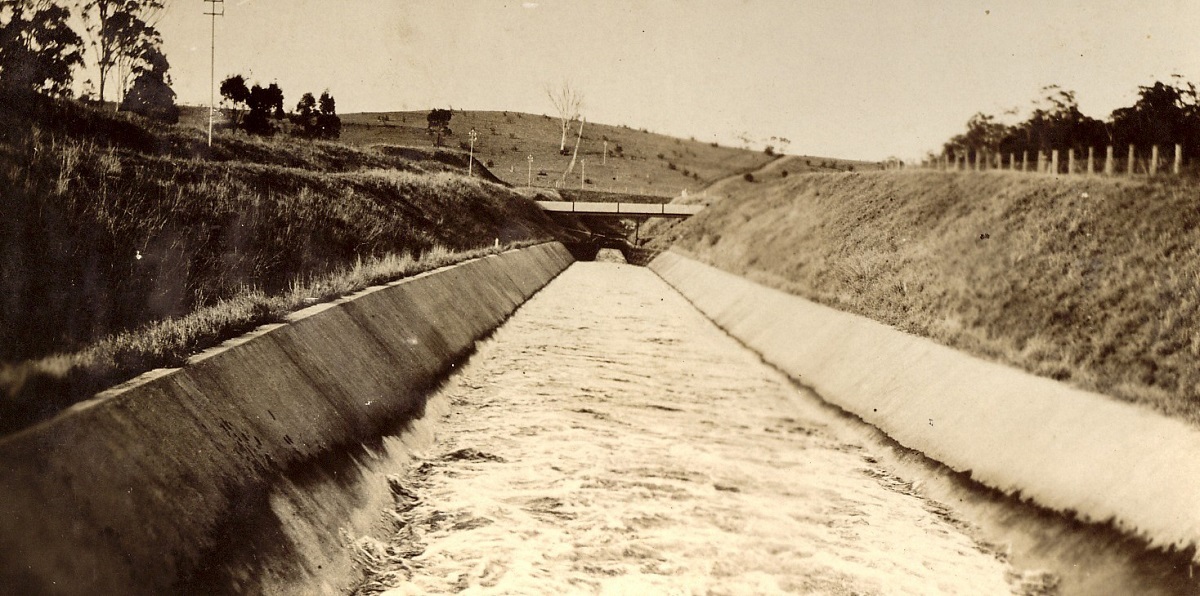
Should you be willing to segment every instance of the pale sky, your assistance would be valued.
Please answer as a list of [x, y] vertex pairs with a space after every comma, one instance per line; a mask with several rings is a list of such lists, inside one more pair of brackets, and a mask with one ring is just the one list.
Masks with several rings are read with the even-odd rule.
[[[892, 156], [917, 158], [960, 131], [971, 114], [1029, 106], [1044, 85], [1055, 84], [1076, 92], [1083, 113], [1099, 118], [1135, 101], [1137, 88], [1177, 73], [1200, 83], [1200, 2], [1193, 0], [1130, 1], [1126, 0], [534, 0], [229, 0], [217, 25], [216, 80], [238, 72], [259, 83], [278, 82], [290, 110], [304, 92], [331, 91], [341, 112], [423, 110], [437, 107], [553, 113], [544, 88], [568, 78], [585, 96], [584, 115], [592, 121], [732, 144], [741, 133], [759, 139], [776, 136], [791, 138], [790, 153], [877, 160]], [[160, 23], [179, 101], [202, 106], [208, 103], [210, 23], [201, 0], [174, 0]]]

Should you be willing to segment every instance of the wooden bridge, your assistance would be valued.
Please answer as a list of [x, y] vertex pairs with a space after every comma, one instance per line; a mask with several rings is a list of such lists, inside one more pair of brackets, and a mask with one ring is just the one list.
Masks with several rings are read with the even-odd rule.
[[537, 201], [538, 205], [547, 212], [570, 213], [585, 215], [633, 218], [656, 217], [679, 218], [686, 218], [696, 214], [703, 209], [703, 205], [686, 205], [666, 203], [599, 202], [569, 201]]

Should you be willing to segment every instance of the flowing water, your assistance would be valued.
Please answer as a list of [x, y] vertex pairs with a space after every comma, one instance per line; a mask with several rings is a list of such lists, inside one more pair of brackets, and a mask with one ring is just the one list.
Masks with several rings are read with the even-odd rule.
[[[421, 465], [393, 481], [395, 534], [382, 540], [363, 538], [356, 544], [366, 577], [359, 589], [362, 593], [415, 594], [468, 591], [489, 593], [842, 594], [1012, 594], [1099, 593], [1080, 579], [1103, 577], [1109, 593], [1190, 593], [1161, 587], [1179, 568], [1140, 559], [1138, 546], [1107, 546], [1118, 555], [1097, 559], [1078, 555], [1064, 565], [1061, 551], [1086, 550], [1095, 533], [982, 489], [889, 442], [879, 433], [801, 389], [718, 329], [648, 269], [612, 263], [576, 263], [527, 303], [431, 398], [437, 440]], [[1135, 571], [1096, 575], [1077, 570], [1079, 563], [1128, 566]]]

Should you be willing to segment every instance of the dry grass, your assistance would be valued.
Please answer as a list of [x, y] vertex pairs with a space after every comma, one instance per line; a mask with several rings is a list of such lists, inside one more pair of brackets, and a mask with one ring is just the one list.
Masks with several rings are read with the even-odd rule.
[[[295, 306], [295, 292], [318, 297], [340, 294], [363, 283], [470, 254], [481, 247], [506, 246], [551, 238], [558, 229], [534, 204], [504, 186], [458, 174], [453, 155], [363, 148], [282, 138], [268, 140], [218, 134], [210, 152], [197, 129], [163, 126], [69, 102], [26, 97], [0, 102], [0, 350], [9, 408], [0, 412], [0, 426], [12, 429], [149, 368], [177, 362], [197, 347], [242, 332]], [[419, 265], [405, 262], [403, 254], [424, 255]]]
[[[580, 164], [569, 178], [568, 188], [625, 192], [661, 196], [675, 196], [683, 189], [694, 191], [714, 181], [747, 168], [759, 167], [772, 159], [760, 151], [753, 151], [676, 138], [626, 127], [590, 123], [585, 124], [579, 157], [587, 160], [586, 175], [592, 182], [582, 185]], [[491, 172], [513, 186], [525, 186], [528, 175], [527, 156], [534, 155], [534, 186], [553, 187], [569, 164], [571, 156], [559, 154], [561, 134], [557, 118], [514, 112], [468, 111], [455, 110], [451, 124], [454, 135], [445, 139], [445, 144], [457, 149], [473, 127], [478, 134], [474, 152], [480, 163], [492, 163]], [[427, 112], [393, 112], [385, 114], [343, 114], [343, 140], [358, 145], [390, 144], [428, 146], [432, 143], [425, 130]], [[567, 148], [573, 149], [577, 129], [573, 127]], [[609, 151], [606, 160], [603, 155], [606, 138]], [[378, 120], [382, 116], [389, 118], [386, 122]]]
[[1155, 408], [1164, 413], [1200, 424], [1200, 298], [1200, 188], [1195, 181], [1052, 178], [1014, 173], [957, 173], [911, 172], [791, 176], [732, 190], [730, 197], [655, 240], [660, 247], [675, 243], [704, 261], [834, 307], [863, 315], [964, 350], [1046, 376]]
[[90, 396], [99, 390], [154, 368], [181, 366], [188, 356], [267, 323], [282, 321], [287, 314], [311, 305], [341, 297], [374, 286], [467, 260], [528, 245], [533, 242], [521, 242], [512, 244], [457, 252], [437, 245], [416, 258], [406, 253], [358, 258], [350, 265], [306, 279], [295, 279], [286, 291], [271, 296], [252, 288], [244, 288], [231, 297], [180, 316], [154, 322], [138, 329], [118, 333], [75, 351], [55, 354], [12, 364], [0, 364], [0, 432], [13, 430]]

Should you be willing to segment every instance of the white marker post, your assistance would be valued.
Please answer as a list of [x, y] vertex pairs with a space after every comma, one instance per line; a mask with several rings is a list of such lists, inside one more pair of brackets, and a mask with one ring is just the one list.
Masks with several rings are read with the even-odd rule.
[[528, 170], [527, 187], [532, 187], [532, 166], [534, 159], [533, 155], [531, 153], [527, 158], [528, 166]]
[[473, 127], [468, 133], [470, 144], [469, 160], [468, 171], [468, 177], [472, 176], [473, 164], [473, 147], [478, 135], [476, 131]]

